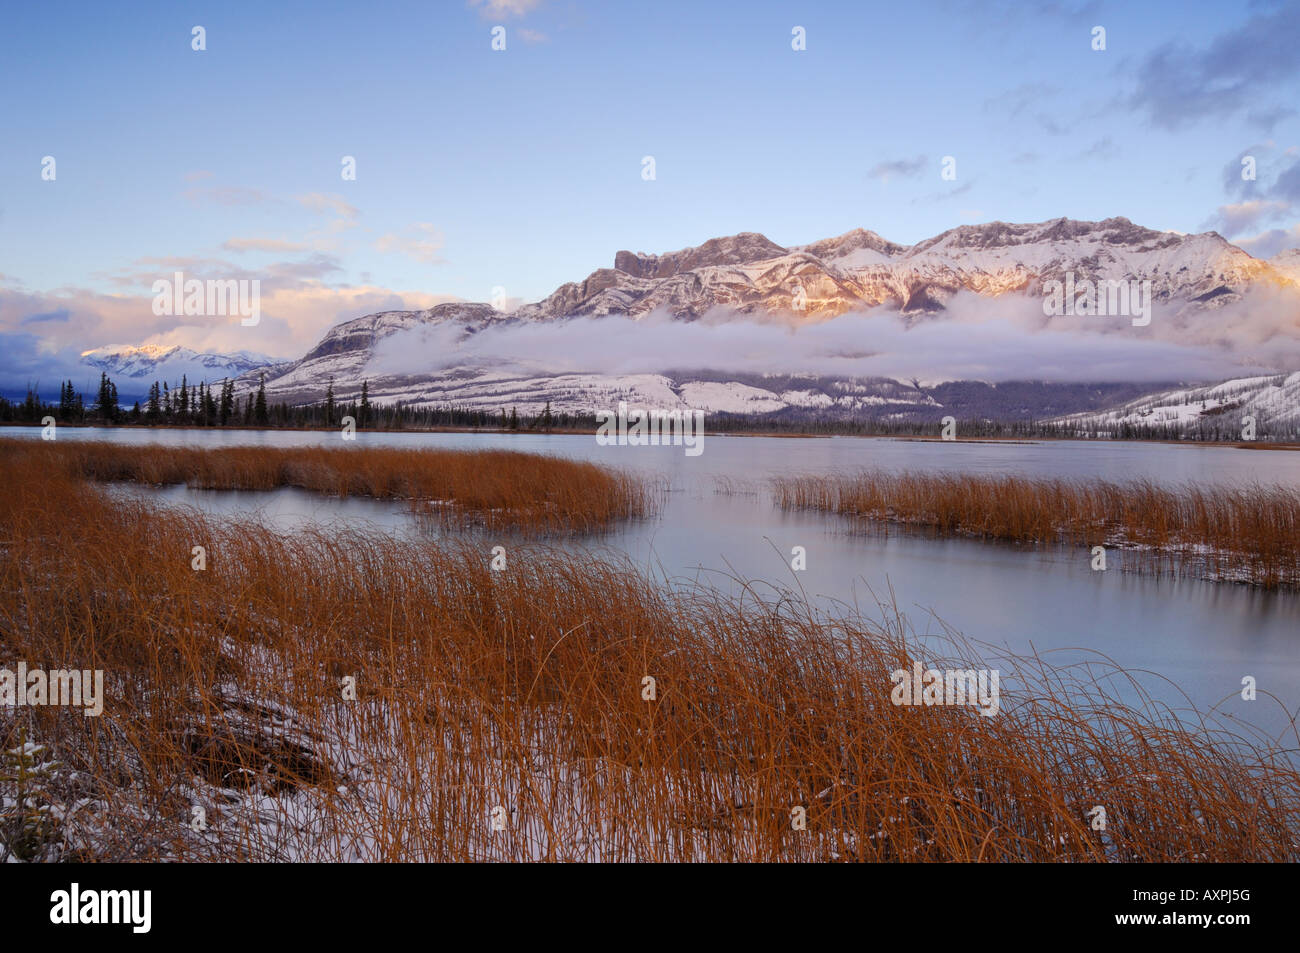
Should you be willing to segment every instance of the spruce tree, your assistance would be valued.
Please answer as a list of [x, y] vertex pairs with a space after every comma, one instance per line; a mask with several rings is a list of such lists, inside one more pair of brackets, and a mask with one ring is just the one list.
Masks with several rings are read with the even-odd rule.
[[97, 404], [98, 413], [103, 421], [111, 423], [116, 421], [118, 415], [117, 408], [117, 392], [115, 384], [110, 380], [105, 372], [101, 372], [101, 379]]
[[220, 426], [226, 426], [235, 412], [235, 406], [233, 390], [233, 382], [227, 379], [223, 382], [220, 401]]
[[254, 411], [254, 419], [256, 424], [263, 427], [269, 423], [269, 419], [266, 398], [264, 373], [259, 378], [259, 385], [256, 397]]

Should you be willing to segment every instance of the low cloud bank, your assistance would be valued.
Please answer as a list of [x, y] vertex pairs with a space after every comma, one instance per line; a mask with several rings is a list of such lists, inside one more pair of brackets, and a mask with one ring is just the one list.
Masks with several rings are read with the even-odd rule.
[[1047, 317], [1038, 298], [988, 299], [959, 294], [940, 315], [910, 319], [885, 309], [796, 326], [778, 320], [713, 314], [689, 323], [656, 313], [637, 320], [619, 316], [573, 319], [562, 322], [494, 325], [469, 336], [455, 323], [412, 328], [381, 341], [366, 372], [372, 376], [419, 374], [465, 365], [496, 367], [530, 374], [593, 373], [613, 375], [713, 369], [741, 373], [797, 373], [927, 380], [972, 379], [996, 380], [1039, 379], [1067, 382], [1217, 380], [1240, 374], [1300, 368], [1300, 328], [1281, 300], [1260, 297], [1221, 309], [1180, 314], [1157, 305], [1149, 327], [1133, 328], [1129, 317]]

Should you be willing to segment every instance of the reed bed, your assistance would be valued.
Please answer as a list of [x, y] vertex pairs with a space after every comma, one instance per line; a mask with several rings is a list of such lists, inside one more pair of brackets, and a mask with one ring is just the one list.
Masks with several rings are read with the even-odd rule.
[[586, 462], [513, 451], [303, 447], [299, 448], [239, 447], [215, 449], [158, 445], [130, 446], [99, 442], [36, 442], [0, 440], [0, 456], [33, 456], [54, 472], [100, 481], [123, 481], [154, 485], [179, 484], [206, 490], [270, 490], [288, 486], [341, 497], [354, 496], [410, 501], [418, 516], [438, 522], [540, 533], [601, 531], [625, 519], [645, 517], [655, 512], [657, 497], [651, 484], [632, 475]]
[[[917, 661], [942, 665], [919, 648], [903, 623], [816, 611], [792, 594], [748, 589], [738, 594], [646, 577], [626, 562], [524, 543], [510, 550], [507, 570], [492, 571], [482, 546], [319, 531], [283, 537], [256, 525], [118, 498], [31, 453], [0, 457], [0, 664], [103, 669], [107, 701], [98, 719], [64, 707], [0, 708], [0, 746], [12, 765], [0, 773], [0, 858], [33, 860], [830, 861], [1202, 861], [1300, 859], [1300, 774], [1271, 745], [1189, 723], [1151, 701], [1125, 706], [1103, 687], [1118, 674], [1019, 661], [1021, 688], [1006, 688], [993, 718], [968, 708], [894, 706], [888, 673]], [[957, 639], [951, 664], [980, 666]], [[207, 547], [207, 570], [192, 569], [191, 547]], [[1097, 805], [1107, 812], [1104, 830], [1088, 817]]]
[[1282, 486], [1204, 487], [1195, 485], [1165, 486], [1148, 481], [1062, 480], [955, 473], [896, 472], [876, 470], [850, 475], [806, 475], [774, 478], [771, 485], [779, 507], [836, 513], [861, 521], [861, 525], [898, 523], [928, 529], [940, 535], [960, 535], [1039, 545], [1117, 546], [1135, 550], [1124, 562], [1142, 571], [1169, 571], [1251, 583], [1267, 588], [1300, 586], [1300, 488]]

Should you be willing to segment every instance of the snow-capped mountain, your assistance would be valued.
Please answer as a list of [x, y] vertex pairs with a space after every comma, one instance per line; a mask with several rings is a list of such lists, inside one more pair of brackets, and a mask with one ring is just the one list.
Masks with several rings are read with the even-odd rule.
[[82, 363], [109, 374], [120, 386], [143, 383], [146, 387], [156, 381], [177, 381], [185, 374], [193, 383], [202, 380], [216, 381], [258, 369], [274, 370], [282, 364], [264, 355], [243, 351], [227, 354], [203, 353], [181, 346], [142, 345], [138, 346], [108, 346], [81, 352]]
[[781, 247], [760, 234], [744, 233], [661, 256], [617, 252], [612, 269], [598, 269], [581, 282], [563, 285], [547, 298], [519, 309], [511, 317], [526, 321], [585, 315], [623, 314], [639, 316], [661, 309], [678, 318], [693, 319], [719, 307], [742, 313], [784, 314], [814, 320], [886, 305], [908, 315], [939, 312], [959, 290], [992, 297], [1013, 292], [1039, 295], [1045, 280], [1064, 280], [1067, 273], [1093, 280], [1151, 280], [1153, 301], [1180, 305], [1218, 307], [1236, 300], [1257, 281], [1300, 288], [1300, 279], [1234, 246], [1214, 232], [1189, 236], [1147, 229], [1122, 218], [1088, 222], [1061, 219], [1035, 224], [995, 223], [956, 227], [910, 247], [894, 244], [865, 229], [802, 246]]
[[490, 322], [503, 320], [505, 315], [486, 304], [464, 303], [446, 303], [424, 311], [393, 311], [376, 313], [340, 323], [331, 328], [316, 346], [304, 356], [298, 364], [305, 364], [342, 355], [365, 356], [367, 360], [376, 344], [393, 333], [427, 325], [456, 321], [465, 334], [470, 334]]
[[1202, 425], [1220, 426], [1229, 431], [1242, 430], [1245, 418], [1253, 416], [1257, 434], [1294, 431], [1300, 424], [1300, 373], [1240, 378], [1205, 387], [1171, 389], [1147, 395], [1101, 413], [1081, 413], [1064, 416], [1057, 421], [1081, 432], [1108, 430], [1122, 424], [1150, 427], [1166, 426], [1182, 431], [1191, 431]]
[[[441, 374], [409, 377], [367, 378], [371, 398], [382, 403], [400, 402], [404, 406], [454, 407], [492, 412], [514, 408], [521, 414], [536, 415], [549, 403], [553, 411], [588, 413], [613, 408], [620, 402], [663, 410], [702, 410], [711, 414], [753, 415], [795, 420], [853, 420], [936, 421], [950, 413], [963, 419], [1032, 420], [1069, 411], [1100, 410], [1148, 393], [1149, 386], [1126, 383], [1097, 384], [957, 381], [925, 384], [900, 382], [889, 378], [852, 378], [806, 374], [754, 374], [719, 372], [656, 374], [581, 374], [527, 375], [509, 371], [462, 367]], [[304, 380], [293, 377], [288, 391], [282, 379], [267, 384], [268, 398], [275, 402], [320, 396]], [[360, 398], [360, 380], [334, 377], [335, 394], [340, 401]], [[237, 383], [236, 393], [242, 395], [257, 384], [250, 375]]]
[[1300, 249], [1293, 248], [1279, 253], [1269, 260], [1269, 264], [1280, 273], [1300, 284]]
[[[554, 410], [591, 411], [622, 399], [656, 407], [687, 406], [716, 411], [764, 414], [796, 412], [878, 416], [932, 411], [933, 397], [889, 379], [809, 376], [811, 385], [769, 375], [716, 372], [612, 374], [498, 366], [486, 358], [455, 360], [459, 348], [480, 332], [518, 329], [581, 318], [620, 316], [639, 322], [652, 313], [677, 321], [775, 320], [793, 326], [825, 322], [845, 313], [881, 309], [899, 314], [907, 324], [941, 320], [955, 295], [1040, 301], [1045, 281], [1075, 279], [1151, 281], [1152, 301], [1180, 320], [1197, 320], [1214, 335], [1215, 315], [1260, 287], [1300, 298], [1299, 251], [1259, 261], [1213, 232], [1190, 236], [1144, 228], [1120, 217], [1095, 223], [1061, 219], [1034, 224], [993, 223], [955, 228], [908, 247], [863, 229], [804, 245], [784, 247], [757, 233], [742, 233], [662, 255], [618, 251], [611, 268], [599, 269], [580, 282], [565, 284], [543, 300], [503, 313], [482, 302], [443, 304], [428, 310], [381, 312], [335, 325], [302, 359], [276, 366], [251, 368], [237, 382], [238, 393], [250, 391], [264, 373], [270, 400], [300, 403], [320, 400], [330, 379], [339, 397], [353, 396], [368, 379], [372, 400], [421, 405], [538, 409], [549, 399]], [[1097, 395], [1074, 394], [1062, 405], [1046, 394], [1026, 395], [1014, 417], [1098, 410]], [[377, 354], [405, 350], [408, 342], [417, 343], [404, 362], [376, 361]], [[1121, 400], [1140, 396], [1140, 390], [1123, 392]]]
[[[448, 406], [489, 411], [516, 408], [520, 414], [537, 414], [549, 403], [553, 410], [586, 413], [612, 408], [621, 400], [633, 406], [751, 415], [809, 412], [828, 418], [941, 416], [940, 406], [922, 390], [887, 379], [851, 379], [733, 374], [562, 374], [538, 376], [486, 369], [458, 368], [445, 374], [423, 377], [369, 379], [371, 398], [386, 403], [399, 402], [407, 406]], [[358, 396], [360, 383], [337, 377], [334, 384], [336, 396], [344, 401]], [[277, 401], [313, 391], [283, 391], [281, 380], [267, 385], [268, 398]]]

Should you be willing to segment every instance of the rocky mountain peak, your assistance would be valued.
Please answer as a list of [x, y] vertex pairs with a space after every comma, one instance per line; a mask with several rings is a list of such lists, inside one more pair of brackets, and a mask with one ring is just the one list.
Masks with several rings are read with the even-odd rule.
[[891, 257], [905, 251], [907, 247], [887, 240], [873, 231], [861, 228], [857, 228], [836, 237], [821, 240], [802, 246], [794, 247], [791, 251], [801, 251], [826, 260], [836, 260], [864, 250], [876, 252], [886, 257]]
[[[908, 322], [940, 320], [958, 294], [986, 297], [1040, 294], [1045, 280], [1073, 272], [1082, 277], [1150, 281], [1152, 297], [1179, 320], [1191, 321], [1242, 300], [1261, 281], [1272, 287], [1294, 287], [1299, 283], [1287, 274], [1300, 252], [1270, 263], [1256, 259], [1213, 233], [1187, 235], [1145, 228], [1119, 215], [1096, 222], [1063, 217], [1035, 223], [992, 222], [959, 226], [908, 247], [861, 228], [805, 245], [781, 246], [759, 233], [747, 232], [711, 239], [700, 245], [658, 255], [618, 251], [612, 268], [599, 268], [585, 278], [565, 283], [545, 298], [503, 314], [482, 303], [447, 303], [427, 310], [382, 312], [338, 324], [305, 357], [277, 374], [274, 390], [288, 399], [307, 399], [324, 379], [361, 381], [382, 338], [422, 325], [453, 321], [466, 338], [487, 326], [619, 317], [637, 321], [654, 314], [682, 321], [774, 315], [798, 325], [820, 323], [850, 312], [892, 309]], [[372, 385], [407, 395], [411, 381], [442, 379], [451, 371], [423, 374], [417, 369], [372, 380]], [[497, 386], [484, 384], [492, 401], [501, 399]], [[434, 388], [426, 399], [451, 394]]]
[[461, 302], [447, 302], [424, 310], [379, 312], [346, 321], [332, 327], [315, 347], [304, 356], [303, 361], [352, 351], [367, 352], [380, 340], [394, 333], [422, 324], [434, 324], [446, 321], [462, 322], [470, 330], [483, 323], [500, 317], [501, 313], [485, 303]]
[[621, 250], [615, 255], [614, 269], [635, 277], [649, 279], [661, 279], [703, 267], [723, 265], [744, 264], [780, 257], [787, 254], [787, 249], [772, 242], [760, 233], [744, 232], [731, 236], [711, 239], [700, 245], [661, 255], [650, 255]]

